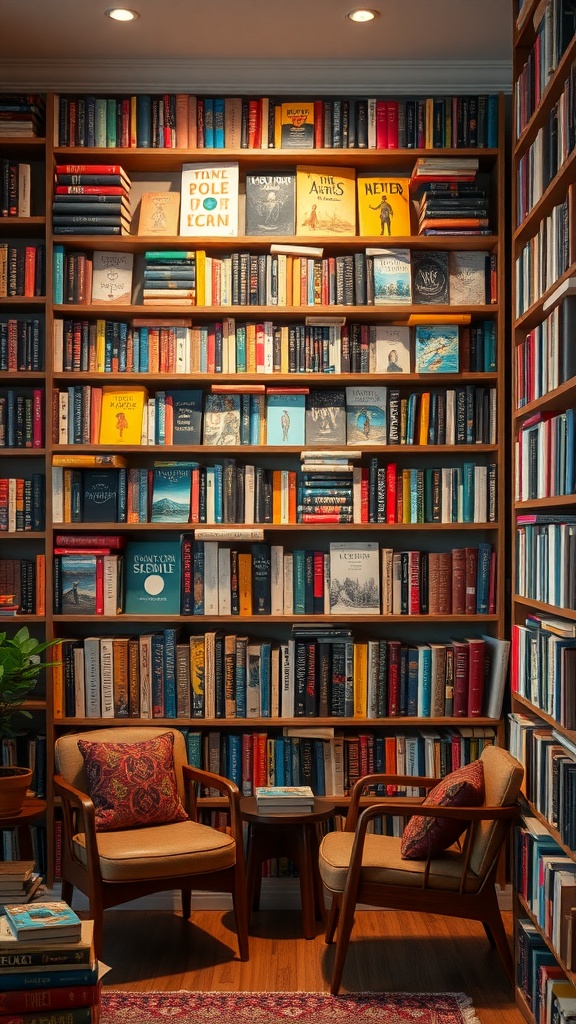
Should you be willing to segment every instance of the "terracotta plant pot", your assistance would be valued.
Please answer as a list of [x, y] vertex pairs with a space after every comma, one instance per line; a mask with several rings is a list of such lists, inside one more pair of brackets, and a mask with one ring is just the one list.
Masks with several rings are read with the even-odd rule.
[[18, 815], [22, 807], [32, 780], [32, 771], [28, 768], [9, 766], [0, 766], [0, 818]]

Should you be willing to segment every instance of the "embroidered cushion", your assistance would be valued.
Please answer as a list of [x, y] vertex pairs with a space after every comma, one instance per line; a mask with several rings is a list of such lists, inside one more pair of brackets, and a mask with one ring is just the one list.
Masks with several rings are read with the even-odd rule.
[[179, 797], [174, 767], [173, 735], [167, 732], [149, 740], [133, 743], [95, 742], [78, 740], [78, 746], [83, 756], [88, 780], [89, 794], [95, 806], [97, 830], [102, 831], [183, 821], [188, 817]]
[[[424, 859], [429, 855], [435, 856], [452, 845], [459, 837], [465, 829], [466, 823], [462, 821], [413, 815], [404, 829], [401, 844], [401, 858], [406, 859]], [[430, 791], [422, 805], [457, 806], [481, 806], [484, 801], [484, 784], [483, 765], [481, 760], [477, 760], [448, 775]]]

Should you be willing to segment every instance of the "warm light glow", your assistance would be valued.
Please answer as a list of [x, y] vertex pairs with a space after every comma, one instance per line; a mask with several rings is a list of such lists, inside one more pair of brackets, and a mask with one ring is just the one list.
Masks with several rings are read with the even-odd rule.
[[139, 16], [137, 12], [132, 10], [120, 8], [107, 9], [105, 13], [109, 18], [117, 21], [128, 22], [136, 20]]
[[348, 18], [353, 21], [359, 23], [367, 22], [379, 17], [380, 13], [379, 11], [367, 9], [359, 9], [351, 11], [347, 15]]

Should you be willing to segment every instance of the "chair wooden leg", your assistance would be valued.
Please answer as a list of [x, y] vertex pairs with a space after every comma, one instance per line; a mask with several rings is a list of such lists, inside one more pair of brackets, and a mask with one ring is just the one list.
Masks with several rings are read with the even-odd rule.
[[492, 937], [492, 943], [499, 955], [507, 975], [512, 985], [514, 985], [515, 973], [513, 960], [497, 900], [496, 892], [493, 888], [491, 896], [487, 896], [484, 912], [483, 924], [488, 938]]
[[330, 990], [333, 995], [337, 995], [339, 991], [350, 938], [354, 922], [355, 902], [355, 898], [346, 898], [346, 895], [343, 900], [339, 920], [335, 956], [331, 986]]
[[249, 913], [246, 890], [246, 883], [243, 873], [237, 872], [235, 880], [235, 888], [233, 894], [233, 905], [235, 917], [240, 960], [245, 961], [249, 961], [249, 939], [248, 935], [249, 923]]
[[482, 921], [485, 932], [487, 938], [491, 947], [495, 949], [495, 944], [494, 937], [491, 930], [489, 925], [485, 922]]
[[332, 943], [335, 935], [339, 917], [341, 901], [341, 894], [333, 894], [332, 897], [331, 907], [328, 916], [325, 935], [325, 942], [328, 944]]
[[181, 895], [182, 915], [184, 920], [189, 920], [191, 913], [191, 890], [187, 889], [181, 889]]

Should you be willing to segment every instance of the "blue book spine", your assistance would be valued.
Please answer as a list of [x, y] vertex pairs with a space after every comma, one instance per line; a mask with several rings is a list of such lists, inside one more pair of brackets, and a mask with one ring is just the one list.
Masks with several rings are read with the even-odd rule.
[[236, 364], [237, 372], [246, 372], [246, 326], [241, 324], [236, 327]]
[[188, 763], [193, 767], [202, 768], [202, 736], [200, 732], [195, 732], [189, 731], [186, 736], [187, 746], [187, 751]]
[[193, 586], [194, 600], [193, 615], [204, 615], [204, 543], [200, 541], [194, 541], [193, 552]]
[[36, 970], [17, 974], [9, 971], [0, 974], [0, 991], [57, 988], [61, 988], [69, 986], [90, 985], [96, 984], [98, 977], [98, 968], [87, 967], [82, 969], [51, 968], [47, 970]]
[[260, 395], [252, 395], [250, 405], [250, 445], [260, 445]]
[[491, 543], [481, 542], [478, 546], [477, 588], [477, 601], [476, 614], [488, 614], [489, 591], [490, 579]]
[[418, 523], [418, 469], [410, 469], [410, 523]]
[[293, 785], [292, 762], [292, 739], [288, 737], [284, 739], [284, 785]]
[[149, 330], [146, 326], [139, 329], [139, 338], [140, 360], [139, 372], [149, 372]]
[[274, 785], [278, 786], [282, 786], [286, 785], [285, 778], [285, 741], [284, 737], [277, 737], [274, 739], [275, 751], [275, 756], [274, 760], [275, 766], [275, 776]]
[[96, 144], [96, 100], [94, 96], [87, 96], [85, 101], [86, 105], [85, 109], [86, 123], [86, 139], [85, 143], [87, 148], [93, 148]]
[[174, 719], [177, 717], [176, 691], [176, 631], [173, 629], [164, 629], [164, 717]]
[[297, 786], [302, 785], [301, 761], [300, 752], [300, 742], [298, 738], [293, 737], [291, 740], [291, 760], [292, 780], [291, 785]]
[[270, 717], [271, 713], [271, 645], [269, 642], [262, 642], [260, 649], [260, 663], [261, 717]]
[[127, 468], [120, 468], [118, 471], [118, 489], [117, 508], [118, 522], [126, 522], [127, 512]]
[[54, 304], [63, 304], [64, 272], [64, 247], [60, 244], [53, 245], [53, 282]]
[[408, 653], [407, 699], [406, 710], [406, 715], [416, 717], [418, 713], [418, 649], [410, 647]]
[[105, 335], [104, 358], [104, 372], [111, 372], [112, 370], [113, 347], [114, 341], [114, 323], [110, 321], [105, 321]]
[[293, 604], [294, 614], [305, 614], [305, 551], [297, 548], [293, 553]]
[[246, 663], [245, 659], [237, 656], [236, 660], [235, 679], [236, 701], [236, 716], [239, 718], [246, 718]]
[[321, 739], [314, 739], [314, 773], [316, 781], [315, 792], [317, 796], [326, 796], [324, 756], [324, 741]]
[[131, 328], [132, 334], [132, 360], [129, 368], [129, 372], [140, 372], [140, 328]]
[[488, 148], [496, 148], [498, 144], [498, 98], [497, 94], [491, 94], [488, 96], [487, 109], [487, 134], [486, 143]]
[[166, 395], [164, 391], [158, 391], [155, 397], [156, 412], [155, 421], [155, 444], [164, 446], [166, 438], [165, 430], [166, 426]]
[[138, 522], [148, 522], [148, 469], [140, 469], [139, 473], [138, 492]]
[[418, 711], [418, 717], [430, 717], [431, 713], [431, 690], [432, 686], [431, 671], [431, 649], [423, 646], [420, 650], [419, 694]]
[[241, 736], [237, 734], [230, 734], [228, 738], [228, 745], [227, 770], [228, 776], [241, 790], [242, 782], [242, 743]]
[[250, 442], [250, 418], [251, 396], [248, 394], [241, 394], [241, 408], [240, 431], [240, 441], [242, 445], [248, 445]]
[[137, 147], [142, 148], [150, 148], [151, 144], [151, 99], [150, 95], [144, 94], [137, 95], [136, 106], [136, 135]]
[[116, 147], [117, 141], [117, 103], [115, 98], [108, 98], [106, 102], [106, 147], [111, 148]]
[[214, 99], [214, 148], [225, 149], [224, 113], [224, 100], [221, 96]]
[[119, 372], [126, 372], [127, 368], [127, 349], [128, 327], [127, 323], [123, 322], [120, 322], [119, 327], [120, 337], [118, 359], [118, 366]]
[[223, 524], [223, 468], [221, 464], [217, 464], [213, 467], [214, 471], [214, 502], [215, 520], [216, 524]]

